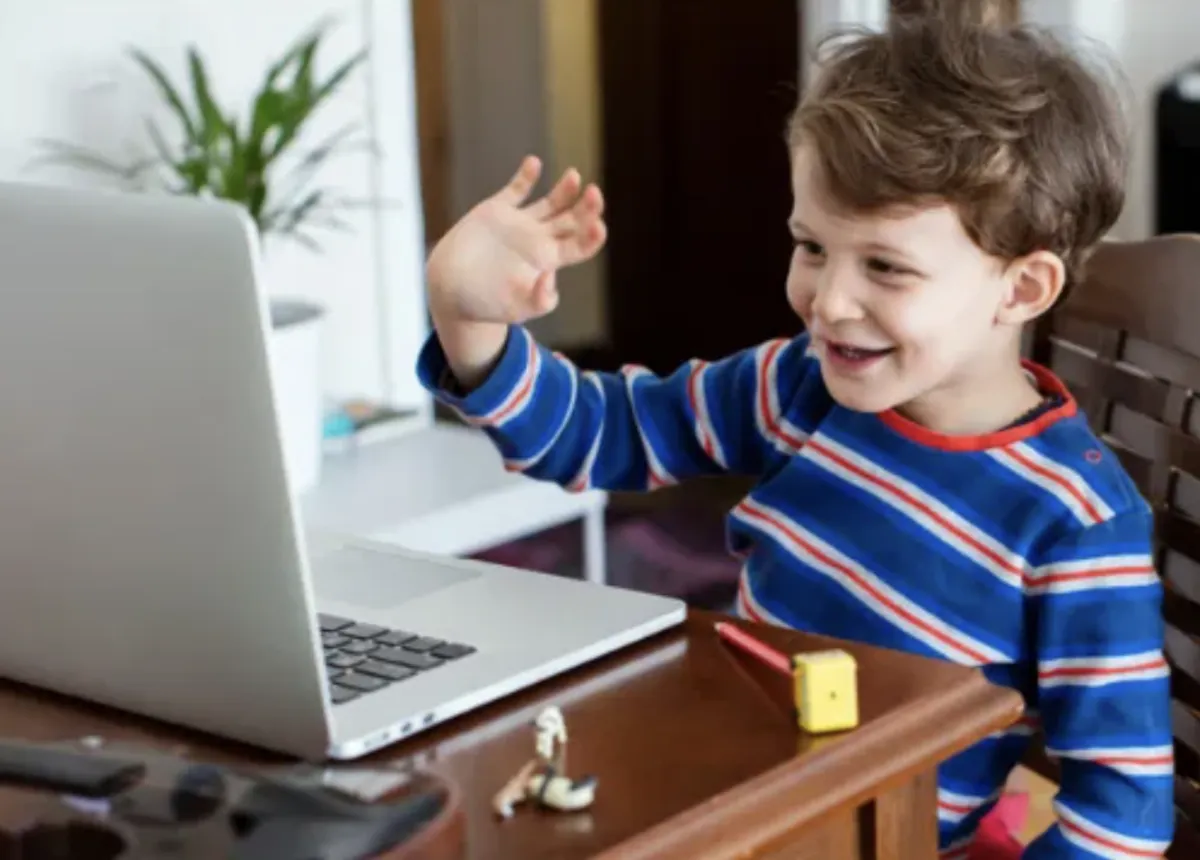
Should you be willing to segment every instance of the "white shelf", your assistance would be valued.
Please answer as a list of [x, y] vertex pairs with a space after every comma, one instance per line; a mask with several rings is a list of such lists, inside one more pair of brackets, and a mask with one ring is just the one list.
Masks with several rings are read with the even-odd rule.
[[409, 430], [393, 438], [364, 445], [327, 458], [320, 484], [301, 499], [306, 524], [315, 531], [364, 537], [430, 553], [465, 557], [576, 519], [585, 520], [588, 579], [603, 580], [603, 514], [608, 495], [601, 491], [569, 492], [557, 486], [505, 471], [494, 445], [478, 430], [452, 424], [439, 423]]

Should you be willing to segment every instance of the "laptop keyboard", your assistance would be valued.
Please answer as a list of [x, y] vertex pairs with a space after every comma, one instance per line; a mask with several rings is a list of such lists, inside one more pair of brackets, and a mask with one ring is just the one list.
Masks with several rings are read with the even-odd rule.
[[329, 680], [329, 694], [334, 705], [343, 704], [410, 678], [421, 672], [431, 671], [451, 661], [465, 657], [475, 651], [472, 646], [356, 621], [321, 613], [318, 618]]

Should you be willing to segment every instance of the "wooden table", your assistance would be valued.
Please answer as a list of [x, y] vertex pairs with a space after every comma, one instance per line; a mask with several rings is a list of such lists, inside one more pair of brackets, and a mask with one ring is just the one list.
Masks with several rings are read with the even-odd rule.
[[[730, 858], [928, 860], [936, 856], [935, 769], [940, 761], [1019, 718], [1023, 704], [1014, 692], [991, 685], [977, 671], [899, 653], [747, 624], [758, 636], [786, 651], [814, 650], [836, 644], [853, 652], [859, 664], [861, 726], [852, 732], [822, 737], [804, 736], [793, 723], [788, 682], [731, 650], [711, 631], [716, 615], [694, 611], [680, 628], [397, 745], [372, 758], [431, 767], [457, 781], [465, 795], [469, 860], [540, 860], [580, 858]], [[158, 744], [185, 745], [192, 756], [228, 761], [278, 762], [268, 754], [15, 685], [0, 683], [0, 736], [57, 741], [88, 735]], [[600, 778], [596, 802], [589, 811], [565, 815], [520, 807], [512, 820], [500, 821], [490, 809], [492, 794], [532, 755], [532, 721], [550, 703], [562, 707], [569, 728], [568, 769], [573, 777], [593, 772]], [[14, 798], [0, 793], [0, 807]]]

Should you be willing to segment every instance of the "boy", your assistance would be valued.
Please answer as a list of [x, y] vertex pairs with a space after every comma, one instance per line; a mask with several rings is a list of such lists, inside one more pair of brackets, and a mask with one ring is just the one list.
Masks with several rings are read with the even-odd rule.
[[730, 515], [730, 546], [745, 557], [738, 607], [747, 617], [974, 665], [1025, 695], [1029, 713], [1022, 723], [963, 752], [939, 769], [939, 827], [943, 857], [983, 856], [974, 836], [1039, 724], [1063, 769], [1056, 824], [1026, 850], [1024, 857], [1155, 857], [1172, 838], [1172, 749], [1160, 584], [1151, 562], [1151, 512], [1112, 455], [1090, 431], [1070, 394], [1049, 371], [1020, 361], [1021, 329], [1060, 300], [1122, 208], [1126, 151], [1115, 98], [1065, 49], [1029, 29], [989, 30], [925, 19], [893, 22], [888, 32], [835, 42], [822, 72], [801, 102], [789, 128], [794, 204], [788, 226], [796, 242], [785, 289], [805, 331], [711, 363], [695, 359], [663, 379], [635, 367], [614, 375], [583, 372], [535, 343], [521, 324], [555, 308], [555, 271], [593, 256], [605, 240], [601, 193], [569, 170], [545, 198], [525, 203], [540, 167], [528, 158], [509, 185], [465, 216], [435, 247], [428, 261], [429, 304], [437, 333], [424, 348], [418, 369], [427, 387], [489, 433], [510, 468], [572, 488], [651, 489], [727, 469], [759, 478], [758, 484]]

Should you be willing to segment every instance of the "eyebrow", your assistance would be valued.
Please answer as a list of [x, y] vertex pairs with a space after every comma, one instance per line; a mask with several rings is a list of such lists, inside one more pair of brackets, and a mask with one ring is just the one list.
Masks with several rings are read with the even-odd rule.
[[[926, 277], [925, 268], [909, 254], [896, 247], [882, 243], [872, 242], [864, 245], [862, 249], [868, 253], [879, 254], [893, 259], [900, 268], [908, 270], [917, 275]], [[805, 234], [812, 235], [812, 231], [801, 221], [795, 218], [789, 218], [788, 227], [793, 234]]]
[[869, 242], [864, 245], [863, 249], [870, 252], [899, 257], [904, 259], [908, 259], [911, 257], [901, 249], [894, 246], [879, 242]]
[[921, 268], [916, 260], [909, 254], [898, 248], [883, 243], [873, 242], [865, 245], [864, 250], [868, 252], [880, 254], [888, 257], [895, 258], [898, 263], [904, 267], [917, 271]]

